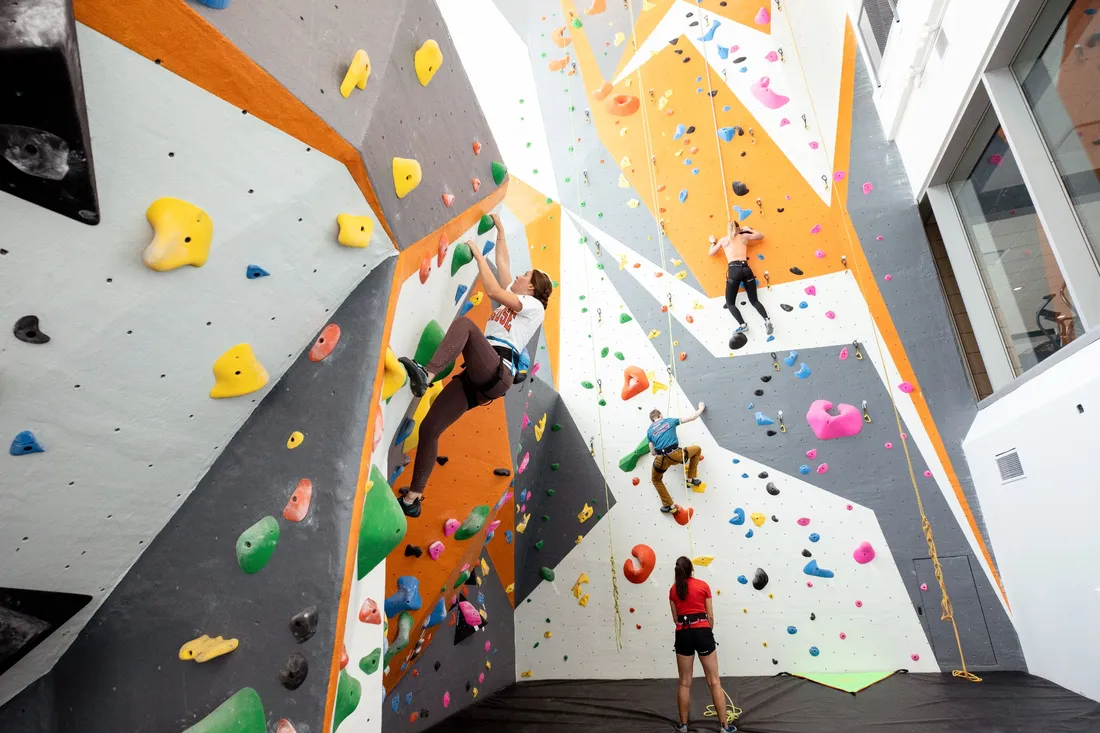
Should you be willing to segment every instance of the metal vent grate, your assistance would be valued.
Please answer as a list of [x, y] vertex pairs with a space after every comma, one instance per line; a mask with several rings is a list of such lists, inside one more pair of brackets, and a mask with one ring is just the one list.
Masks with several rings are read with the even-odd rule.
[[1025, 476], [1017, 449], [1012, 449], [996, 456], [995, 458], [1000, 475], [1003, 483], [1019, 479]]
[[880, 56], [884, 53], [889, 35], [895, 20], [895, 0], [862, 0], [862, 9]]

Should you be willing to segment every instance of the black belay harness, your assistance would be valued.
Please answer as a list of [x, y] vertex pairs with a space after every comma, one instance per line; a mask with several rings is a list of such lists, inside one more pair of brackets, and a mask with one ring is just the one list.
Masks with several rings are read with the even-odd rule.
[[506, 362], [512, 366], [509, 370], [513, 373], [513, 386], [520, 384], [528, 378], [528, 371], [519, 371], [520, 355], [510, 347], [502, 345], [494, 345], [493, 347], [500, 357], [501, 361], [491, 378], [482, 384], [474, 384], [465, 368], [458, 376], [470, 409], [490, 404], [496, 398], [492, 398], [487, 402], [481, 402], [478, 396], [484, 394], [493, 389], [503, 380], [502, 372]]
[[691, 624], [708, 618], [706, 613], [696, 613], [690, 614], [679, 615], [677, 619], [677, 630], [685, 630], [691, 627]]

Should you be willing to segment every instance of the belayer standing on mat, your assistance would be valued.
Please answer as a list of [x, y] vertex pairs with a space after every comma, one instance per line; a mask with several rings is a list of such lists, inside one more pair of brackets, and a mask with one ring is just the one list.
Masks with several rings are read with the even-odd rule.
[[676, 626], [675, 639], [675, 649], [679, 682], [677, 699], [680, 724], [677, 729], [679, 733], [687, 733], [690, 710], [690, 695], [693, 678], [694, 655], [698, 655], [713, 701], [720, 725], [720, 731], [732, 733], [737, 730], [732, 722], [726, 723], [726, 696], [721, 686], [716, 648], [717, 644], [713, 636], [714, 616], [711, 590], [706, 582], [693, 577], [694, 568], [691, 560], [683, 556], [677, 559], [675, 566], [675, 582], [670, 590], [669, 597], [672, 614]]
[[[486, 296], [498, 304], [486, 324], [483, 334], [469, 318], [459, 317], [453, 321], [429, 363], [424, 366], [405, 356], [399, 359], [409, 375], [410, 388], [415, 396], [422, 397], [434, 378], [462, 353], [465, 368], [442, 389], [421, 423], [411, 486], [400, 490], [402, 511], [409, 517], [420, 517], [423, 492], [438, 456], [438, 442], [440, 435], [469, 409], [488, 404], [506, 393], [520, 372], [521, 354], [544, 320], [546, 307], [553, 290], [551, 278], [540, 270], [531, 270], [513, 280], [504, 231], [498, 216], [492, 218], [497, 231], [495, 250], [496, 276], [477, 246], [471, 246]], [[510, 283], [506, 289], [500, 282]]]
[[710, 256], [714, 256], [721, 248], [728, 261], [725, 299], [727, 307], [738, 323], [729, 345], [734, 350], [738, 333], [745, 334], [749, 329], [736, 304], [736, 298], [739, 287], [743, 284], [748, 300], [764, 320], [767, 335], [773, 334], [773, 326], [765, 308], [758, 300], [756, 278], [749, 264], [747, 257], [748, 242], [763, 240], [764, 235], [746, 227], [742, 228], [738, 222], [731, 220], [728, 225], [727, 236], [717, 241], [711, 236]]
[[664, 474], [670, 466], [686, 463], [687, 486], [698, 486], [702, 483], [696, 476], [702, 450], [697, 446], [679, 447], [677, 427], [695, 420], [701, 415], [705, 408], [704, 403], [700, 402], [697, 411], [691, 415], [682, 419], [674, 418], [662, 418], [662, 413], [655, 409], [650, 412], [651, 424], [647, 431], [650, 452], [654, 457], [651, 473], [651, 479], [662, 501], [661, 511], [667, 513], [675, 513], [678, 509], [669, 494], [663, 480]]

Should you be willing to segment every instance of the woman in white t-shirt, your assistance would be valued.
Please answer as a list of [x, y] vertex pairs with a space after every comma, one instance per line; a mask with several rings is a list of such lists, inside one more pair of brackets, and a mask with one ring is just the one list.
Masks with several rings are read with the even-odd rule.
[[[454, 320], [429, 363], [424, 366], [407, 357], [399, 358], [409, 375], [410, 388], [415, 396], [422, 397], [438, 373], [454, 362], [460, 353], [464, 356], [464, 371], [453, 378], [441, 391], [421, 423], [411, 485], [399, 492], [402, 496], [401, 507], [408, 517], [420, 516], [423, 491], [436, 462], [439, 436], [469, 409], [486, 404], [504, 395], [513, 384], [520, 366], [520, 354], [543, 323], [546, 307], [554, 286], [546, 273], [535, 269], [512, 279], [505, 235], [498, 216], [491, 215], [497, 231], [495, 250], [496, 276], [478, 247], [470, 246], [487, 296], [498, 304], [482, 332], [469, 318], [461, 317]], [[511, 283], [506, 289], [501, 282]]]

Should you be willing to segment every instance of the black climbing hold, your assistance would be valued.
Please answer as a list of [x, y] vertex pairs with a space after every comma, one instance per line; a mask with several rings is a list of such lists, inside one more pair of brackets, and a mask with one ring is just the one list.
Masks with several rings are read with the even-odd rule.
[[757, 568], [752, 581], [754, 589], [759, 590], [763, 590], [767, 585], [769, 581], [769, 578], [766, 572], [761, 568]]
[[436, 461], [438, 465], [443, 466], [448, 462], [449, 458], [446, 456], [437, 456]]
[[760, 378], [762, 382], [763, 382], [767, 383], [771, 381], [772, 377], [771, 375], [765, 375]]
[[504, 477], [511, 476], [511, 471], [506, 468], [495, 468], [494, 471], [494, 475]]
[[696, 131], [696, 127], [692, 125], [687, 128], [686, 133], [688, 134], [692, 134]]
[[421, 719], [425, 719], [429, 717], [430, 713], [429, 709], [424, 708], [426, 709], [421, 709], [419, 712], [419, 716]]
[[785, 311], [786, 312], [791, 312], [794, 310], [793, 306], [783, 303], [780, 304], [781, 309]]
[[441, 663], [437, 660], [434, 664], [434, 670], [438, 672], [441, 667]]
[[718, 93], [718, 89], [714, 89], [709, 92], [709, 94], [712, 98], [716, 97]]
[[747, 336], [742, 332], [736, 332], [731, 338], [729, 342], [729, 346], [731, 350], [738, 350], [744, 347], [747, 343]]
[[754, 395], [758, 397], [764, 395], [764, 391], [761, 389], [756, 389], [758, 390], [754, 390]]
[[777, 208], [777, 213], [782, 213], [786, 210], [782, 207], [778, 207], [780, 208]]
[[679, 49], [675, 49], [674, 52], [675, 53], [679, 55], [683, 55], [683, 50]]
[[769, 474], [765, 471], [763, 471], [758, 474], [758, 478], [763, 479], [767, 479]]
[[772, 515], [771, 518], [772, 521], [778, 523], [779, 520], [778, 519], [776, 515]]
[[744, 196], [749, 193], [749, 189], [743, 182], [739, 181], [734, 181], [732, 184], [732, 188], [734, 192], [737, 196]]
[[693, 12], [688, 12], [685, 16], [686, 18], [690, 18], [693, 17], [694, 13]]
[[690, 55], [689, 57], [685, 57], [683, 60], [683, 63], [688, 63], [691, 59]]
[[678, 40], [678, 37], [669, 41], [669, 44], [674, 46], [677, 45], [679, 38]]
[[699, 25], [698, 21], [694, 21], [689, 24], [689, 27], [695, 27]]
[[747, 57], [743, 56], [739, 56], [739, 57], [733, 59], [732, 62], [734, 64], [738, 64], [742, 63], [747, 60]]
[[293, 652], [276, 675], [278, 680], [287, 690], [294, 690], [301, 686], [308, 674], [308, 661], [301, 653]]
[[741, 157], [746, 157], [747, 153], [744, 151], [743, 150], [740, 154]]
[[470, 691], [472, 686], [470, 682], [468, 681], [467, 680], [465, 688], [467, 692]]
[[771, 661], [772, 661], [773, 665], [778, 665], [778, 660], [773, 658]]
[[13, 332], [16, 338], [24, 342], [32, 344], [44, 344], [50, 341], [50, 337], [40, 330], [38, 316], [28, 315], [20, 318], [16, 321], [13, 328]]
[[720, 0], [722, 1], [718, 4], [722, 7], [726, 7], [728, 3], [727, 2], [726, 0]]
[[788, 270], [792, 273], [800, 276], [804, 274], [804, 273], [801, 269], [796, 266], [797, 267], [792, 267]]
[[810, 620], [812, 621], [816, 620], [816, 616], [815, 613], [811, 613], [810, 616]]
[[318, 626], [318, 610], [316, 606], [310, 606], [292, 617], [289, 624], [290, 631], [299, 644], [308, 640], [316, 633]]
[[805, 549], [801, 552], [802, 556], [808, 558], [812, 557], [812, 553], [809, 550]]
[[766, 490], [769, 494], [774, 496], [780, 494], [780, 490], [775, 486], [774, 482], [768, 482], [766, 486]]
[[768, 429], [765, 434], [769, 437], [774, 437], [778, 432], [772, 429]]
[[421, 547], [410, 544], [408, 544], [405, 549], [404, 554], [407, 557], [411, 557], [410, 556], [418, 558], [422, 557], [423, 551]]

